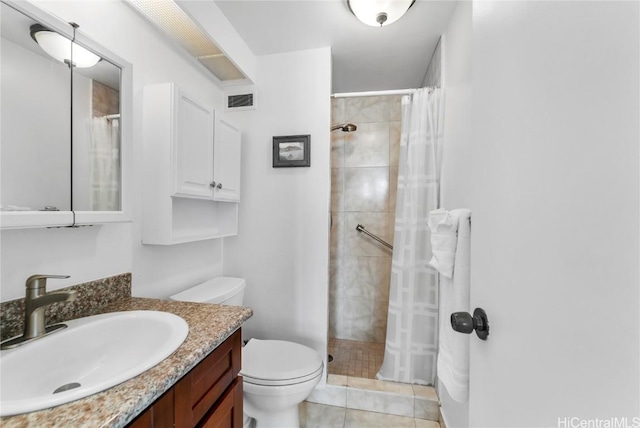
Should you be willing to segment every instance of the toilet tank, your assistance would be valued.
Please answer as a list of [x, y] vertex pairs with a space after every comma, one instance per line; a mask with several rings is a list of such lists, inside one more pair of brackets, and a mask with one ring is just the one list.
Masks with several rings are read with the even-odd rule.
[[212, 303], [224, 305], [241, 306], [243, 302], [244, 292], [246, 284], [244, 278], [226, 277], [217, 277], [194, 286], [174, 295], [170, 296], [170, 300], [203, 303]]

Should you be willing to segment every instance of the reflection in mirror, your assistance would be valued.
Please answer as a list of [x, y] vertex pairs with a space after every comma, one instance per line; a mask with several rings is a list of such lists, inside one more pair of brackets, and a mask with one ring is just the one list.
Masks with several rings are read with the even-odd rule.
[[73, 211], [117, 211], [121, 209], [120, 102], [120, 68], [104, 59], [91, 68], [74, 68], [73, 83], [73, 178], [72, 195]]
[[70, 124], [69, 119], [71, 108], [70, 92], [71, 84], [69, 67], [46, 54], [30, 37], [30, 27], [38, 23], [3, 3], [1, 7], [1, 44], [0, 48], [1, 102], [1, 191], [0, 200], [2, 211], [20, 211], [52, 209], [71, 210], [70, 179], [71, 164], [70, 149]]
[[2, 98], [1, 103], [1, 190], [0, 201], [3, 211], [59, 210], [66, 211], [120, 211], [122, 206], [121, 195], [120, 68], [8, 6], [2, 2], [1, 21], [2, 42], [0, 64]]

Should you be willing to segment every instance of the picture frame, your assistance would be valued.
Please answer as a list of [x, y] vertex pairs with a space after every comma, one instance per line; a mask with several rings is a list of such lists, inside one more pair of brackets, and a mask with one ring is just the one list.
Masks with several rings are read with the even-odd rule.
[[287, 167], [310, 167], [310, 135], [295, 135], [291, 136], [273, 136], [273, 150], [272, 165], [274, 168]]

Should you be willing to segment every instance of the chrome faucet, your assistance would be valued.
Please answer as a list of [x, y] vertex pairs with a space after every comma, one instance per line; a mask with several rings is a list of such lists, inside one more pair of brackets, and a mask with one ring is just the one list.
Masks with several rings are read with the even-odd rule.
[[70, 302], [76, 300], [77, 295], [77, 291], [69, 291], [46, 293], [46, 281], [48, 278], [55, 279], [64, 279], [70, 277], [63, 275], [31, 275], [26, 282], [25, 310], [24, 335], [5, 341], [0, 345], [0, 349], [5, 349], [12, 348], [28, 341], [34, 340], [59, 329], [65, 328], [66, 324], [57, 324], [45, 327], [45, 307], [52, 303], [61, 302]]

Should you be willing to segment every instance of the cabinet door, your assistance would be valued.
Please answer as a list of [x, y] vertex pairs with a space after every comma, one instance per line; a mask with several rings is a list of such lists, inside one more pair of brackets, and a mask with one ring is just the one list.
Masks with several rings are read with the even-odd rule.
[[208, 413], [198, 425], [198, 428], [242, 428], [243, 424], [243, 402], [242, 377], [238, 376], [232, 386], [228, 388], [225, 394], [215, 407]]
[[174, 176], [174, 187], [173, 196], [177, 196], [204, 199], [212, 199], [211, 183], [213, 179], [213, 154], [214, 110], [197, 102], [176, 87], [174, 95], [174, 136], [172, 149]]
[[217, 121], [214, 160], [214, 180], [216, 184], [213, 195], [214, 200], [237, 202], [240, 200], [241, 147], [241, 131], [237, 128], [222, 118]]
[[174, 428], [174, 389], [169, 389], [169, 390], [141, 414], [131, 423], [128, 426], [128, 428]]
[[[205, 416], [209, 414], [221, 397], [236, 380], [241, 366], [241, 353], [242, 343], [240, 330], [238, 330], [178, 382], [175, 387], [175, 428], [191, 428], [197, 425]], [[234, 401], [232, 407], [238, 407], [242, 412], [241, 403]], [[226, 414], [226, 410], [219, 411]]]

